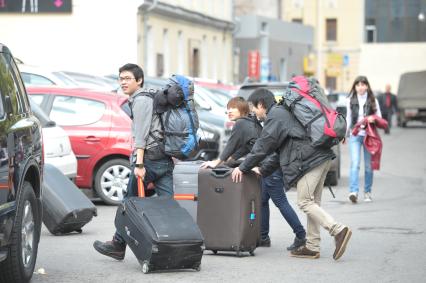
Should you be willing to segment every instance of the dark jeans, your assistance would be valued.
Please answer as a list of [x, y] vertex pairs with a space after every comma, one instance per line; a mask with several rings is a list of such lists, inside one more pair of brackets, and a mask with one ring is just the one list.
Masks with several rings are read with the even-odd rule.
[[[144, 166], [146, 170], [146, 174], [144, 179], [144, 183], [145, 189], [149, 183], [153, 182], [155, 186], [155, 191], [158, 196], [162, 197], [166, 197], [173, 198], [173, 174], [174, 164], [172, 158], [163, 158], [165, 159], [153, 160], [144, 159]], [[137, 196], [137, 180], [134, 174], [133, 166], [132, 168], [127, 187], [127, 192], [124, 197], [125, 200], [130, 197]], [[114, 237], [114, 239], [123, 244], [125, 244], [124, 240], [116, 230]]]
[[391, 112], [384, 112], [386, 113], [382, 113], [382, 117], [388, 122], [388, 128], [385, 129], [385, 133], [390, 133], [390, 131], [392, 124], [392, 117], [393, 113]]
[[283, 186], [283, 177], [281, 169], [277, 169], [274, 173], [267, 177], [262, 178], [261, 182], [262, 188], [262, 212], [261, 235], [263, 239], [269, 237], [269, 220], [270, 216], [269, 203], [269, 199], [271, 199], [275, 205], [280, 211], [282, 215], [293, 230], [297, 238], [304, 239], [306, 235], [306, 232], [299, 219], [297, 215], [289, 203]]

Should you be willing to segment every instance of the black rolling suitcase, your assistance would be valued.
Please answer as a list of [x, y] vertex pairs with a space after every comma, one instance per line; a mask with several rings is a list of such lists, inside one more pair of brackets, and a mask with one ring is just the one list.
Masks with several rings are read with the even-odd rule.
[[97, 215], [97, 209], [89, 199], [82, 193], [78, 187], [72, 182], [58, 169], [54, 166], [46, 163], [44, 166], [43, 194], [42, 200], [43, 206], [43, 222], [47, 228], [52, 234], [57, 235], [69, 233], [75, 231], [81, 233], [82, 231], [82, 227], [90, 221], [93, 217]]
[[173, 172], [174, 197], [178, 202], [180, 206], [184, 208], [188, 211], [195, 221], [197, 221], [198, 189], [198, 172], [203, 161], [181, 161], [177, 163], [176, 162]]
[[131, 197], [125, 200], [118, 208], [115, 220], [115, 226], [142, 265], [142, 271], [146, 273], [157, 270], [182, 269], [191, 269], [200, 270], [201, 261], [203, 253], [203, 238], [198, 227], [188, 212], [177, 203], [174, 199], [158, 197], [146, 198]]
[[261, 190], [260, 179], [252, 172], [243, 175], [243, 179], [241, 183], [234, 183], [231, 178], [232, 168], [218, 168], [216, 169], [200, 169], [199, 177], [198, 214], [197, 222], [203, 235], [205, 243], [205, 249], [212, 250], [215, 254], [218, 251], [235, 251], [238, 257], [243, 252], [248, 252], [254, 256], [254, 251], [260, 242], [261, 208]]

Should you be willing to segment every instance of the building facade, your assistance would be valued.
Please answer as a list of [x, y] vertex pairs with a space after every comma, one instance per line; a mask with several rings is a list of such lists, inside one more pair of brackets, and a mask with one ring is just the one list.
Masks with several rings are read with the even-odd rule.
[[[42, 66], [56, 70], [76, 71], [103, 75], [117, 72], [119, 66], [129, 62], [136, 62], [143, 67], [148, 75], [166, 77], [174, 73], [220, 80], [226, 82], [233, 82], [232, 34], [232, 0], [165, 0], [161, 1], [147, 0], [126, 0], [114, 1], [92, 0], [65, 0], [59, 1], [68, 7], [65, 11], [56, 11], [52, 0], [37, 0], [38, 7], [32, 7], [28, 0], [24, 9], [16, 0], [1, 0], [0, 5], [0, 40], [11, 48], [16, 56], [27, 64]], [[51, 10], [46, 12], [46, 6]]]
[[239, 68], [239, 81], [242, 82], [248, 79], [264, 82], [269, 81], [287, 81], [294, 75], [298, 75], [303, 74], [303, 58], [308, 55], [311, 50], [313, 42], [313, 29], [307, 26], [286, 22], [276, 19], [252, 15], [246, 16], [240, 16], [236, 25], [235, 41], [236, 45], [239, 50], [240, 61]]
[[321, 0], [310, 1], [306, 0], [293, 0], [284, 2], [282, 15], [284, 20], [293, 22], [302, 23], [314, 27], [315, 31], [314, 38], [314, 47], [311, 54], [305, 59], [305, 72], [316, 76], [322, 85], [331, 90], [343, 90], [348, 89], [353, 79], [358, 73], [358, 68], [360, 57], [360, 46], [363, 41], [363, 1]]
[[425, 18], [426, 8], [426, 0], [364, 0], [356, 1], [334, 0], [290, 0], [283, 3], [281, 14], [284, 20], [305, 24], [314, 27], [315, 37], [313, 51], [305, 60], [305, 73], [313, 73], [329, 90], [349, 91], [355, 77], [361, 74], [367, 75], [374, 89], [380, 91], [389, 82], [395, 91], [398, 86], [399, 76], [405, 72], [426, 69], [425, 51], [426, 25]]
[[180, 73], [195, 77], [207, 78], [228, 83], [233, 81], [232, 31], [234, 26], [232, 22], [232, 1], [228, 0], [210, 1], [180, 1], [176, 0], [148, 1], [139, 7], [138, 23], [140, 39], [138, 43], [138, 61], [147, 67], [147, 71], [149, 76], [163, 77], [175, 73]]

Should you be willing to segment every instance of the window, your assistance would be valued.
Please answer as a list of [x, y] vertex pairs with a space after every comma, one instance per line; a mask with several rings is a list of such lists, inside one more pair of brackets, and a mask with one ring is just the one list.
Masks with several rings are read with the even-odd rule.
[[191, 76], [195, 77], [199, 77], [199, 49], [197, 48], [193, 48], [192, 51], [192, 57]]
[[85, 125], [94, 123], [100, 120], [104, 113], [106, 108], [104, 103], [98, 101], [68, 96], [55, 96], [55, 97], [50, 114], [50, 118], [54, 121], [59, 125], [63, 126], [78, 125]]
[[368, 25], [370, 26], [366, 26], [366, 42], [369, 43], [375, 42], [377, 41], [376, 32], [376, 27], [372, 25]]
[[41, 105], [43, 101], [44, 95], [40, 94], [34, 94], [32, 95], [31, 96], [31, 100], [36, 104], [40, 106]]
[[162, 77], [164, 74], [164, 58], [163, 54], [159, 53], [157, 53], [156, 58], [156, 62], [157, 66], [156, 67], [156, 76], [158, 77]]
[[337, 19], [326, 19], [326, 40], [329, 41], [337, 41]]
[[2, 96], [9, 96], [11, 101], [13, 113], [23, 113], [24, 109], [23, 108], [23, 100], [19, 97], [23, 95], [21, 93], [16, 82], [16, 76], [15, 76], [12, 68], [13, 60], [9, 54], [0, 54], [0, 82], [1, 80], [0, 89], [0, 93], [2, 93]]
[[46, 86], [47, 85], [54, 85], [54, 82], [43, 76], [38, 75], [29, 73], [26, 73], [22, 72], [21, 74], [25, 84], [28, 85]]

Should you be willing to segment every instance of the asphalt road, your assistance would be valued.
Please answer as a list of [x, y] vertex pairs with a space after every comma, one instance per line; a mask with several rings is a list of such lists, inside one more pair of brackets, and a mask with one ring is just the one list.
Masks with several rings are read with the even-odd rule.
[[[393, 128], [391, 135], [383, 136], [384, 144], [381, 170], [375, 173], [373, 189], [373, 202], [353, 205], [348, 200], [348, 175], [349, 167], [348, 146], [342, 146], [342, 175], [339, 186], [334, 188], [336, 199], [325, 189], [323, 193], [323, 207], [338, 221], [350, 226], [354, 232], [343, 257], [337, 261], [333, 261], [334, 240], [322, 229], [321, 257], [315, 260], [294, 258], [290, 257], [285, 247], [291, 243], [294, 237], [288, 225], [284, 222], [277, 209], [271, 204], [271, 230], [272, 248], [257, 248], [254, 257], [249, 256], [240, 258], [230, 255], [213, 255], [209, 250], [204, 253], [201, 272], [186, 271], [143, 274], [140, 265], [128, 248], [125, 261], [119, 262], [101, 255], [94, 251], [92, 244], [94, 240], [109, 240], [114, 232], [113, 220], [116, 208], [98, 204], [98, 216], [83, 229], [83, 233], [64, 236], [53, 236], [43, 227], [36, 269], [32, 282], [221, 282], [425, 282], [426, 273], [426, 145], [426, 128], [421, 126], [405, 129]], [[295, 204], [296, 192], [291, 190], [288, 194], [291, 203]], [[294, 205], [296, 211], [305, 225], [306, 219], [303, 213]], [[41, 267], [45, 273], [40, 272]]]

